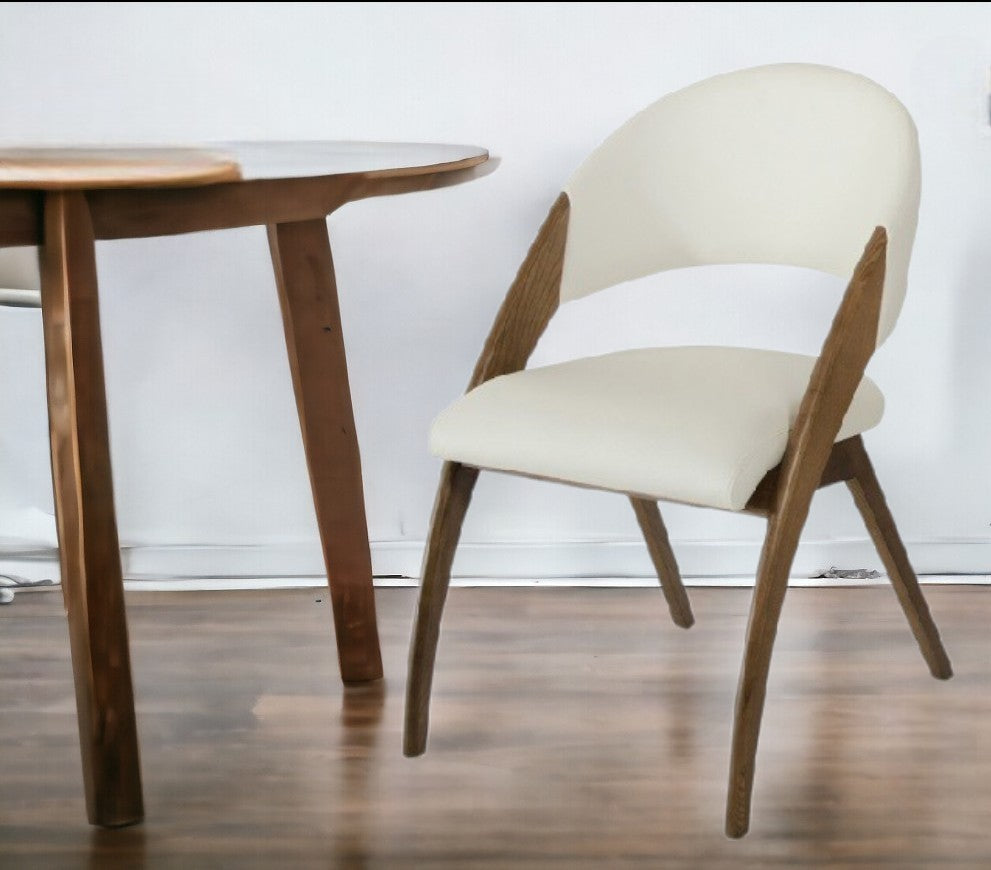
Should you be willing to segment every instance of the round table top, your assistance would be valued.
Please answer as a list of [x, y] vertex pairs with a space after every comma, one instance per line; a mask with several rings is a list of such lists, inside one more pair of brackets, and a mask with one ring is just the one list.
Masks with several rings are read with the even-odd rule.
[[372, 177], [398, 177], [466, 169], [486, 162], [489, 153], [483, 148], [457, 145], [338, 141], [276, 141], [272, 142], [225, 142], [183, 147], [132, 146], [0, 148], [0, 188], [51, 190], [150, 187], [186, 187], [228, 182], [360, 174]]

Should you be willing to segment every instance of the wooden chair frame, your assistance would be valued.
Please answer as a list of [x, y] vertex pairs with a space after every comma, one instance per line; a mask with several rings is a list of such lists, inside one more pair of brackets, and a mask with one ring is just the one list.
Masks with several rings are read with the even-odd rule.
[[[765, 475], [744, 510], [768, 518], [767, 532], [758, 567], [737, 694], [725, 825], [729, 837], [741, 837], [748, 829], [756, 752], [773, 644], [793, 560], [815, 490], [841, 481], [847, 483], [877, 549], [932, 676], [945, 680], [952, 675], [951, 666], [860, 436], [834, 442], [876, 344], [884, 281], [887, 238], [885, 227], [875, 228], [851, 278], [807, 387], [781, 463]], [[410, 757], [422, 754], [426, 746], [430, 692], [441, 618], [457, 543], [479, 469], [454, 462], [444, 462], [424, 558], [421, 588], [410, 654], [403, 752]], [[558, 306], [569, 213], [569, 198], [563, 192], [553, 205], [504, 300], [471, 378], [469, 390], [492, 378], [522, 370]], [[642, 494], [628, 493], [675, 623], [687, 629], [693, 622], [691, 609], [657, 504]]]

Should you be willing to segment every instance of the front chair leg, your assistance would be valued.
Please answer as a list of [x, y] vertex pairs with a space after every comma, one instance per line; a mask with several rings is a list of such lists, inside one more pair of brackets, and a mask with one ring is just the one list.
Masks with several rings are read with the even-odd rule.
[[674, 623], [683, 628], [690, 628], [694, 623], [694, 618], [686, 591], [682, 583], [676, 559], [670, 544], [669, 537], [656, 502], [631, 496], [630, 501], [644, 537]]
[[884, 278], [887, 231], [877, 226], [852, 277], [812, 373], [782, 460], [752, 602], [743, 664], [737, 696], [725, 831], [729, 837], [741, 837], [748, 829], [754, 765], [773, 642], [788, 582], [788, 576], [814, 492], [822, 481], [840, 426], [875, 347]]
[[789, 575], [805, 516], [771, 514], [758, 569], [747, 632], [745, 652], [737, 691], [725, 828], [727, 836], [735, 838], [743, 836], [748, 831], [756, 754], [772, 651], [778, 622], [787, 588]]
[[445, 461], [436, 498], [424, 560], [420, 593], [410, 653], [405, 712], [404, 753], [408, 757], [418, 756], [425, 752], [428, 726], [430, 694], [441, 620], [454, 556], [464, 519], [478, 475], [478, 469]]
[[848, 455], [855, 476], [846, 482], [877, 549], [915, 638], [933, 676], [939, 679], [949, 679], [952, 675], [952, 667], [891, 514], [862, 440], [858, 439]]

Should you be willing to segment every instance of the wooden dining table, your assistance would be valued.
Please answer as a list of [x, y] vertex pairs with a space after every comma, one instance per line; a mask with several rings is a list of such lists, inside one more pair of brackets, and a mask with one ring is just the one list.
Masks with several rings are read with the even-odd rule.
[[143, 819], [141, 776], [110, 457], [98, 303], [95, 241], [152, 237], [261, 225], [267, 227], [292, 376], [332, 604], [341, 676], [346, 683], [376, 680], [382, 676], [358, 443], [353, 416], [343, 334], [326, 217], [349, 201], [458, 184], [485, 173], [488, 154], [484, 149], [457, 145], [345, 142], [235, 142], [175, 147], [0, 148], [0, 247], [36, 245], [39, 249], [52, 466], [62, 581], [71, 645], [87, 811], [91, 823], [104, 826], [128, 825]]

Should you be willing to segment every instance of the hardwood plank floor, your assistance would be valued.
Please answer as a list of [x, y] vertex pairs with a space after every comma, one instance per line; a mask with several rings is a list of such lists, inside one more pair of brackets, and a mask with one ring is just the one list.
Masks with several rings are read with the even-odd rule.
[[733, 700], [750, 592], [737, 589], [692, 589], [697, 624], [689, 633], [670, 625], [661, 590], [452, 589], [440, 644], [427, 755], [411, 760], [401, 755], [403, 681], [414, 590], [377, 590], [386, 682], [344, 689], [338, 681], [327, 594], [320, 591], [137, 593], [127, 596], [148, 821], [138, 827], [106, 832], [86, 825], [66, 627], [59, 593], [26, 593], [0, 612], [0, 867], [7, 868], [561, 868], [987, 868], [991, 858], [991, 594], [977, 587], [928, 587], [926, 591], [957, 674], [946, 684], [930, 678], [891, 589], [792, 589], [786, 601], [772, 667], [758, 762], [752, 831], [742, 842], [724, 839], [722, 827]]

